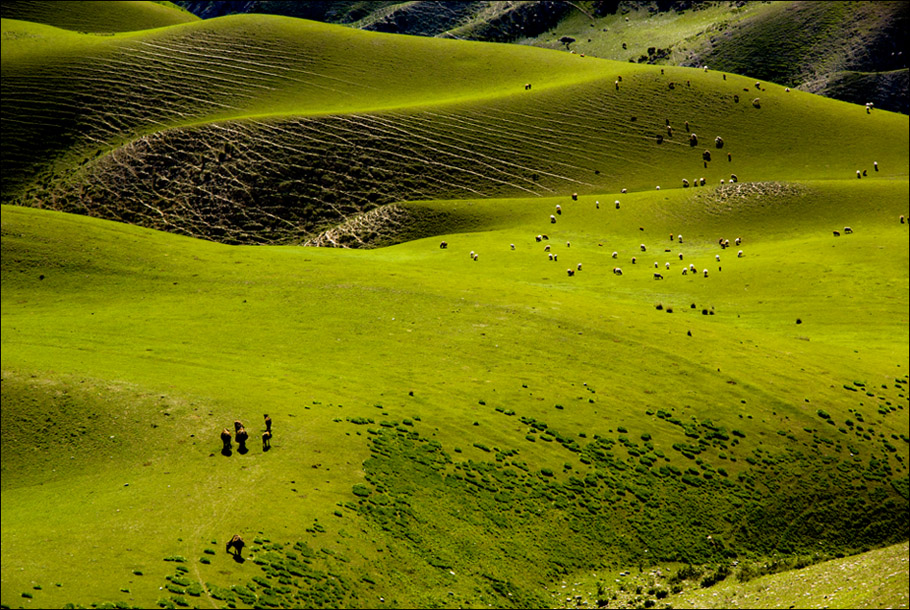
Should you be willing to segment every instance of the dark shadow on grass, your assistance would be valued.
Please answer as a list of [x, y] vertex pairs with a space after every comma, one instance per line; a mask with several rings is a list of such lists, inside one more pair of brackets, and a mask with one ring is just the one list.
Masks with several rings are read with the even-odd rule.
[[231, 457], [233, 453], [231, 448], [226, 446], [221, 450], [221, 454], [226, 457]]

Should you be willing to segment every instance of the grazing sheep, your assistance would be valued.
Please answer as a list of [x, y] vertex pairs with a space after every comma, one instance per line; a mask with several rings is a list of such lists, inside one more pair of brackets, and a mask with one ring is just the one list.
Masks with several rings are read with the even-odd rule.
[[724, 185], [725, 184], [725, 180], [723, 179], [720, 180], [721, 185]]
[[719, 136], [718, 135], [715, 139], [715, 145], [717, 149], [719, 149], [723, 148], [724, 144], [724, 143], [723, 139]]
[[627, 193], [627, 189], [626, 188], [622, 188], [624, 189], [621, 189], [621, 194], [625, 194]]
[[730, 244], [729, 239], [724, 239], [723, 245], [724, 243], [724, 248], [726, 248], [730, 246]]
[[743, 250], [739, 250], [737, 254], [738, 259], [743, 257]]
[[689, 137], [689, 143], [691, 147], [695, 147], [698, 143], [698, 139], [696, 134], [695, 133], [691, 133]]
[[[618, 257], [618, 252], [616, 251], [615, 250], [612, 254], [612, 258], [615, 259]], [[903, 220], [902, 221], [903, 223]]]
[[618, 83], [619, 82], [622, 82], [622, 77], [620, 74], [617, 78]]
[[582, 264], [580, 263], [577, 264], [577, 269], [578, 271], [582, 270]]
[[844, 227], [844, 234], [852, 234], [853, 232], [852, 228], [848, 226], [849, 227]]
[[632, 257], [631, 259], [631, 263], [634, 264], [636, 264], [636, 257]]
[[640, 250], [643, 252], [647, 251], [646, 250], [646, 246], [644, 244], [640, 244]]
[[654, 267], [657, 268], [659, 267], [659, 263], [655, 261], [654, 263]]
[[535, 239], [536, 239], [537, 242], [541, 242], [542, 241], [542, 237], [541, 235], [537, 235]]
[[671, 242], [674, 241], [675, 238], [673, 233], [670, 233], [669, 238]]
[[786, 87], [785, 89], [786, 90], [784, 91], [789, 93], [790, 92], [790, 88], [788, 87]]
[[704, 277], [708, 278], [708, 270], [706, 269], [704, 269], [703, 272]]
[[857, 179], [861, 179], [861, 171], [857, 169], [856, 174]]
[[742, 239], [741, 237], [737, 237], [736, 239], [735, 237], [735, 243], [736, 245], [740, 245], [742, 241]]
[[682, 270], [682, 275], [687, 275], [688, 269], [684, 267]]
[[578, 195], [577, 193], [573, 193], [571, 196], [571, 197], [573, 201], [577, 201], [578, 197]]
[[900, 215], [900, 224], [905, 224], [905, 217], [904, 215]]
[[511, 245], [510, 243], [511, 250], [515, 250], [516, 248], [514, 243], [512, 243]]
[[618, 81], [614, 81], [615, 89], [618, 90], [619, 90], [619, 81], [617, 80]]
[[671, 81], [668, 85], [668, 88], [671, 90], [675, 90], [675, 83]]
[[688, 121], [686, 121], [685, 124], [685, 130], [686, 132], [690, 132], [690, 126]]
[[878, 172], [879, 170], [877, 161], [873, 163], [874, 169], [874, 171]]
[[530, 90], [532, 86], [530, 83], [526, 83], [524, 87], [525, 90]]
[[473, 256], [473, 261], [477, 261], [479, 257], [479, 255], [475, 253]]
[[545, 252], [549, 252], [551, 248], [551, 247], [549, 244], [545, 246], [544, 250]]
[[835, 237], [839, 237], [841, 235], [839, 231], [835, 230], [833, 232], [833, 236]]
[[735, 174], [731, 174], [730, 181], [732, 183], [738, 182], [738, 178]]
[[669, 125], [666, 126], [667, 134], [668, 137], [672, 137], [673, 130], [671, 126]]
[[567, 269], [567, 273], [569, 277], [573, 277], [575, 275], [575, 271], [572, 269]]
[[472, 250], [469, 254], [469, 258], [471, 258], [473, 259], [475, 255], [475, 252]]
[[732, 162], [732, 153], [727, 152], [729, 153], [727, 154], [728, 160], [728, 162]]
[[244, 427], [241, 421], [237, 420], [235, 420], [234, 424], [235, 432], [243, 428]]
[[618, 267], [614, 267], [613, 270], [613, 274], [616, 275], [621, 275], [623, 274], [622, 269]]
[[761, 84], [760, 82], [756, 82], [755, 85], [756, 89], [761, 89]]
[[271, 431], [265, 431], [262, 435], [262, 443], [263, 451], [268, 451], [270, 448], [270, 443], [272, 435]]
[[549, 240], [549, 238], [547, 234], [542, 234], [542, 236], [541, 236], [543, 240]]
[[656, 186], [656, 190], [660, 190], [660, 186], [658, 186], [660, 185]]
[[441, 250], [442, 249], [446, 249], [448, 245], [446, 241], [441, 241], [439, 246]]
[[682, 178], [683, 188], [689, 188], [690, 184], [688, 180], [684, 178], [683, 180]]
[[557, 204], [555, 210], [556, 208], [556, 213], [561, 215], [562, 209], [561, 211], [561, 206]]
[[683, 253], [679, 252], [681, 253], [678, 254], [679, 260], [683, 260]]
[[718, 262], [720, 261], [720, 255], [716, 255], [715, 257]]
[[754, 108], [760, 108], [760, 100], [759, 98], [755, 98], [752, 100], [752, 104]]
[[711, 153], [709, 150], [705, 149], [703, 152], [702, 156], [704, 161], [711, 161]]
[[867, 170], [865, 169], [862, 170], [862, 175], [863, 177], [867, 177]]
[[701, 179], [700, 177], [700, 184], [701, 186], [705, 186], [706, 184], [706, 180], [703, 176]]
[[551, 262], [553, 260], [553, 256], [552, 254], [548, 254], [548, 257]]
[[735, 94], [733, 97], [735, 103], [737, 103], [739, 102], [739, 98], [738, 94]]
[[596, 202], [595, 200], [595, 205], [596, 209], [599, 209], [600, 205], [599, 204], [599, 200], [597, 200]]
[[566, 245], [567, 248], [571, 246], [571, 242], [567, 240]]
[[680, 233], [677, 237], [678, 243], [683, 243], [683, 238], [681, 234]]
[[554, 254], [553, 257], [553, 262], [558, 261], [558, 254]]
[[654, 273], [653, 276], [655, 280], [663, 280], [664, 278], [662, 274], [658, 273]]
[[620, 202], [621, 201], [617, 200], [615, 202], [615, 209], [620, 209]]
[[266, 431], [267, 431], [271, 432], [272, 420], [268, 414], [264, 414], [264, 422], [266, 427]]
[[670, 263], [668, 262], [665, 263], [665, 267], [668, 271], [670, 268]]
[[233, 548], [233, 555], [238, 558], [242, 556], [241, 555], [242, 550], [245, 545], [244, 541], [240, 535], [235, 534], [227, 544], [226, 547], [226, 552], [230, 553]]
[[555, 224], [556, 222], [556, 218], [554, 215], [550, 215], [550, 220], [551, 224]]
[[694, 264], [690, 264], [689, 266], [689, 270], [694, 273], [695, 271], [696, 273], [696, 268]]

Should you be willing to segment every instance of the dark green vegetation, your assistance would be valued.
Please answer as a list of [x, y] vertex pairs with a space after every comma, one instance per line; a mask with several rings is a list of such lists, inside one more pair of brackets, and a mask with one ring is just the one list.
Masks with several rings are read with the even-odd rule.
[[[3, 19], [3, 199], [25, 205], [2, 208], [2, 604], [10, 606], [402, 607], [548, 606], [557, 582], [673, 564], [699, 586], [726, 586], [743, 566], [794, 565], [908, 540], [908, 232], [907, 117], [838, 102], [718, 72], [617, 63], [522, 47], [394, 37], [271, 17], [238, 16], [103, 38]], [[222, 455], [219, 432], [238, 418], [247, 426], [249, 452]], [[394, 246], [369, 250], [300, 248], [303, 242]], [[235, 532], [246, 538], [242, 563], [222, 550]], [[260, 448], [264, 412], [274, 420], [271, 450]], [[707, 186], [681, 188], [703, 176]]]

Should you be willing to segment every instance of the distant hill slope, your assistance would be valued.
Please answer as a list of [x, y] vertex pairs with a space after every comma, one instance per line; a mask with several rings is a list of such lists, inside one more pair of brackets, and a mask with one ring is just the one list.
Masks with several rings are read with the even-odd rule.
[[[115, 37], [87, 36], [22, 21], [4, 20], [3, 90], [3, 201], [103, 217], [230, 243], [299, 243], [378, 205], [414, 199], [526, 196], [667, 188], [703, 178], [714, 184], [735, 174], [742, 180], [767, 180], [848, 178], [877, 161], [885, 175], [904, 175], [906, 117], [854, 107], [774, 86], [756, 88], [752, 79], [692, 69], [633, 65], [519, 46], [388, 35], [281, 17], [242, 15]], [[797, 136], [811, 129], [812, 139]]]
[[4, 19], [15, 19], [35, 22], [75, 31], [95, 33], [107, 33], [137, 31], [196, 21], [199, 18], [169, 2], [130, 1], [114, 0], [62, 0], [51, 2], [39, 0], [8, 0], [0, 4], [0, 15]]
[[519, 43], [552, 48], [566, 48], [561, 40], [572, 39], [571, 48], [589, 55], [616, 60], [687, 66], [707, 65], [720, 70], [747, 75], [854, 103], [874, 102], [878, 108], [910, 113], [907, 62], [908, 3], [899, 1], [867, 2], [832, 1], [732, 2], [653, 1], [649, 2], [603, 1], [506, 2], [502, 1], [444, 2], [422, 0], [414, 2], [288, 2], [254, 1], [218, 2], [190, 1], [177, 3], [205, 18], [236, 12], [273, 13], [342, 24], [365, 29], [397, 33]]

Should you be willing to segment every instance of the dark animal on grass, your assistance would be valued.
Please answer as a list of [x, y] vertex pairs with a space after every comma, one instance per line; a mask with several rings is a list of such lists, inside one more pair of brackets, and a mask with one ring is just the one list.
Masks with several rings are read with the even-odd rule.
[[567, 269], [567, 273], [569, 277], [571, 277], [575, 275], [575, 271], [572, 269]]
[[689, 137], [689, 142], [691, 147], [692, 146], [693, 147], [697, 145], [698, 141], [697, 135], [693, 133], [691, 133]]
[[235, 420], [234, 424], [235, 432], [243, 428], [243, 425], [241, 421], [237, 420]]
[[248, 440], [249, 436], [245, 428], [241, 427], [240, 429], [235, 432], [235, 440], [238, 445], [238, 452], [243, 453], [247, 452], [246, 445], [246, 441]]
[[439, 246], [441, 250], [442, 249], [446, 249], [448, 245], [449, 244], [445, 241], [441, 241]]
[[234, 557], [240, 557], [245, 543], [240, 535], [235, 534], [227, 544], [226, 547], [226, 552], [231, 553], [232, 549]]
[[231, 434], [228, 429], [224, 428], [221, 433], [221, 440], [223, 444], [223, 452], [231, 452], [231, 441], [232, 439]]
[[664, 278], [662, 274], [658, 273], [654, 273], [653, 275], [655, 280], [663, 280]]
[[711, 161], [711, 155], [710, 151], [706, 149], [703, 153], [702, 156], [704, 161]]
[[833, 235], [834, 237], [838, 237], [842, 234], [839, 231], [835, 230], [833, 231]]
[[616, 275], [621, 275], [623, 274], [622, 269], [618, 267], [614, 267], [613, 270], [613, 274]]
[[268, 414], [264, 414], [264, 421], [266, 428], [266, 430], [270, 432], [271, 430], [272, 420]]
[[850, 227], [844, 227], [844, 234], [852, 234], [853, 232], [852, 228]]
[[272, 435], [270, 431], [265, 431], [262, 435], [262, 443], [263, 451], [267, 451], [271, 447], [270, 443], [271, 441]]

